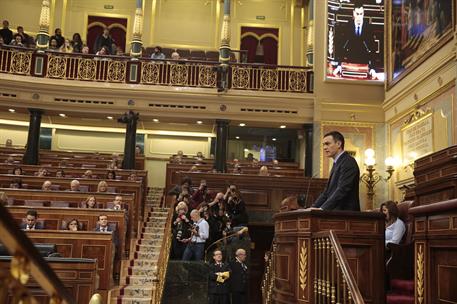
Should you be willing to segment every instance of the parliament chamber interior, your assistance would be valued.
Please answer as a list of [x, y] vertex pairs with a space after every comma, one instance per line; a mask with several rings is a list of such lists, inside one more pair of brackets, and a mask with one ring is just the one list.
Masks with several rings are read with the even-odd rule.
[[456, 0], [0, 0], [0, 260], [0, 303], [265, 304], [371, 303], [406, 304], [457, 303], [457, 199]]

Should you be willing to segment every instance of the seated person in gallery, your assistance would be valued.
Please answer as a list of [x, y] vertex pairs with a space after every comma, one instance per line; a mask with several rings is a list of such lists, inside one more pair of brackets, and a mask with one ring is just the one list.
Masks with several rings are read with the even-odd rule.
[[81, 231], [82, 229], [81, 223], [75, 218], [72, 218], [66, 225], [65, 230], [72, 231]]
[[82, 201], [82, 208], [98, 208], [97, 202], [95, 196], [91, 195], [89, 195], [83, 203]]
[[108, 192], [108, 183], [105, 181], [100, 181], [98, 184], [97, 188], [97, 192]]
[[37, 222], [38, 216], [38, 215], [37, 211], [33, 209], [29, 209], [26, 214], [26, 217], [24, 223], [23, 222], [20, 226], [21, 229], [26, 230], [36, 230], [43, 229], [43, 227], [41, 223]]
[[48, 180], [47, 179], [44, 183], [43, 181], [42, 187], [42, 191], [52, 191], [52, 182]]
[[259, 176], [268, 176], [270, 175], [268, 171], [268, 167], [266, 166], [262, 166], [259, 170]]
[[392, 201], [388, 201], [380, 205], [380, 211], [386, 216], [385, 244], [390, 243], [399, 244], [404, 236], [406, 229], [404, 222], [399, 218], [399, 210], [396, 203]]
[[75, 179], [76, 180], [72, 180], [70, 184], [70, 191], [81, 191], [80, 188], [80, 183], [79, 181]]
[[13, 170], [13, 175], [23, 175], [23, 172], [21, 167], [15, 167]]

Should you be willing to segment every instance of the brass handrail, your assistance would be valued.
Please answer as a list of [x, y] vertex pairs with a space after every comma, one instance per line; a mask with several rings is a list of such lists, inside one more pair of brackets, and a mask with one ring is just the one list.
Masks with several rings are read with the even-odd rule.
[[[31, 274], [44, 291], [51, 299], [51, 303], [64, 303], [71, 304], [76, 303], [75, 299], [50, 267], [41, 256], [29, 238], [18, 227], [10, 213], [0, 202], [0, 232], [0, 241], [7, 249], [13, 257], [11, 262], [10, 275], [3, 278], [17, 287], [14, 292], [14, 296], [23, 297], [32, 303], [35, 301], [33, 297], [25, 291], [25, 286]], [[8, 292], [4, 293], [3, 287], [10, 286], [2, 281], [0, 292], [0, 302], [3, 303], [7, 300], [2, 296], [8, 296]]]
[[276, 244], [273, 239], [270, 252], [267, 253], [267, 259], [265, 267], [265, 271], [263, 277], [261, 285], [262, 297], [262, 304], [272, 304], [272, 294], [274, 285], [275, 275], [275, 264]]
[[171, 228], [173, 213], [173, 208], [168, 208], [168, 212], [167, 217], [164, 234], [163, 244], [160, 251], [157, 266], [158, 264], [158, 273], [156, 279], [153, 283], [154, 284], [153, 295], [152, 299], [151, 304], [160, 304], [162, 299], [163, 292], [165, 284], [168, 263], [172, 241], [172, 237]]
[[[191, 60], [158, 60], [147, 58], [138, 58], [133, 62], [129, 56], [115, 56], [109, 55], [103, 56], [69, 53], [64, 53], [53, 51], [38, 52], [34, 49], [8, 46], [0, 46], [0, 73], [16, 74], [42, 78], [115, 83], [135, 83], [143, 85], [163, 85], [208, 88], [218, 88], [218, 83], [220, 76], [215, 69], [219, 66], [219, 62]], [[312, 77], [313, 71], [306, 67], [294, 66], [285, 66], [249, 63], [229, 63], [228, 69], [230, 79], [227, 89], [299, 93], [312, 93]]]
[[333, 230], [319, 232], [314, 235], [314, 253], [315, 259], [314, 288], [314, 303], [347, 303], [364, 304], [365, 302], [350, 268], [344, 252], [339, 241], [337, 236]]

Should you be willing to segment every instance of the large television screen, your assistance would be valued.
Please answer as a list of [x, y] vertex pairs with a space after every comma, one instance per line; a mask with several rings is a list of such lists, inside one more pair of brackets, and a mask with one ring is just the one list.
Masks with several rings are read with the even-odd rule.
[[341, 79], [371, 81], [384, 81], [385, 77], [384, 68], [384, 0], [327, 0], [328, 10], [327, 35], [327, 70], [326, 74], [328, 79]]

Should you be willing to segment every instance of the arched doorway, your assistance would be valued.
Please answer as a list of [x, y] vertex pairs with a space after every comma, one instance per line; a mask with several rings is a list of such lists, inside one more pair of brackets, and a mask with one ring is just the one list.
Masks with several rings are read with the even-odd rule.
[[249, 27], [248, 27], [241, 27], [241, 35], [240, 50], [248, 50], [247, 58], [247, 62], [252, 63], [261, 63], [272, 64], [277, 65], [278, 61], [278, 52], [279, 30], [278, 28]]
[[88, 18], [87, 34], [86, 41], [91, 53], [95, 53], [94, 47], [96, 39], [103, 31], [104, 27], [108, 27], [110, 30], [110, 34], [114, 40], [117, 47], [120, 47], [122, 51], [126, 52], [126, 42], [127, 22], [127, 18], [119, 18], [99, 16], [93, 16], [89, 15]]

